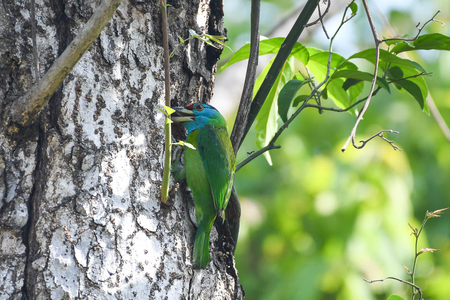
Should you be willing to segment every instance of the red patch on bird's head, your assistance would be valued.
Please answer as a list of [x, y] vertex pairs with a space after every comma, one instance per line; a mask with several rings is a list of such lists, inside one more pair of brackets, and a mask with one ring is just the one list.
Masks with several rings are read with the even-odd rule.
[[195, 103], [192, 103], [187, 106], [186, 107], [187, 109], [192, 110]]

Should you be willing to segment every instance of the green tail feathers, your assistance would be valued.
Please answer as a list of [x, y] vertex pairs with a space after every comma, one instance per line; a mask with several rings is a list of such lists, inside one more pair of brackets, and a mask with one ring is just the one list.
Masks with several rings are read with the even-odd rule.
[[194, 246], [193, 259], [193, 268], [197, 269], [202, 268], [200, 269], [205, 269], [210, 261], [209, 249], [209, 245], [211, 226], [208, 228], [204, 228], [204, 226], [199, 226], [197, 229]]

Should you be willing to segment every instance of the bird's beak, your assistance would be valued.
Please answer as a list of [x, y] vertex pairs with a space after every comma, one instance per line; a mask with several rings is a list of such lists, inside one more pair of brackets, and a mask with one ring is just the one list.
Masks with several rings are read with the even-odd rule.
[[172, 119], [173, 122], [189, 122], [194, 120], [196, 118], [195, 117], [194, 113], [190, 110], [183, 107], [172, 107], [175, 111], [172, 115], [171, 119]]

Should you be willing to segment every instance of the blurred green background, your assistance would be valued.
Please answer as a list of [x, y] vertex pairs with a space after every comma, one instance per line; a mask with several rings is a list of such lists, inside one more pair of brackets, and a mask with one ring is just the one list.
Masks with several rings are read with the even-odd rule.
[[[274, 166], [269, 166], [263, 157], [258, 158], [238, 172], [235, 180], [242, 207], [241, 231], [236, 253], [237, 268], [248, 299], [364, 299], [385, 299], [394, 293], [410, 300], [410, 289], [405, 285], [392, 281], [371, 284], [364, 282], [362, 278], [375, 279], [391, 276], [409, 279], [401, 264], [412, 268], [414, 241], [408, 223], [419, 228], [426, 212], [450, 206], [450, 145], [432, 117], [422, 112], [414, 98], [393, 88], [392, 96], [382, 91], [374, 98], [358, 130], [357, 139], [367, 138], [382, 129], [393, 129], [399, 131], [400, 135], [386, 134], [402, 151], [394, 151], [390, 145], [378, 138], [359, 151], [350, 146], [344, 154], [340, 150], [351, 131], [355, 118], [347, 113], [326, 112], [322, 114], [313, 109], [304, 110], [278, 141], [282, 148], [271, 152]], [[424, 254], [419, 257], [416, 282], [423, 290], [426, 299], [450, 299], [450, 211], [440, 218], [429, 220], [418, 246], [442, 249], [438, 252]], [[440, 8], [438, 19], [450, 25], [450, 10], [447, 0], [419, 1], [396, 1], [369, 1], [380, 36], [391, 36], [386, 19], [397, 33], [408, 33], [415, 35], [417, 22], [425, 22]], [[450, 126], [450, 52], [422, 51], [411, 56], [434, 75], [426, 78], [432, 96], [444, 119]], [[358, 16], [346, 25], [337, 38], [334, 51], [347, 57], [356, 52], [373, 46], [373, 41], [361, 2], [357, 1], [359, 7]], [[226, 0], [225, 4], [225, 26], [228, 30], [229, 44], [235, 51], [249, 40], [248, 21], [250, 1]], [[239, 97], [221, 91], [243, 85], [223, 78], [245, 75], [245, 70], [236, 65], [218, 75], [216, 93], [213, 104], [228, 115], [229, 125], [233, 123]], [[306, 1], [263, 1], [261, 27], [264, 36]], [[328, 42], [319, 25], [308, 29], [308, 40], [301, 40], [304, 45], [327, 49]], [[332, 1], [338, 12], [328, 18], [325, 25], [332, 35], [348, 1]], [[238, 161], [255, 149], [255, 132], [251, 130], [240, 151]], [[450, 29], [436, 22], [425, 28], [424, 33], [437, 32], [450, 36]], [[227, 60], [229, 52], [224, 50], [223, 61]], [[374, 67], [367, 64], [367, 71], [372, 72]], [[323, 104], [331, 107], [330, 99]]]

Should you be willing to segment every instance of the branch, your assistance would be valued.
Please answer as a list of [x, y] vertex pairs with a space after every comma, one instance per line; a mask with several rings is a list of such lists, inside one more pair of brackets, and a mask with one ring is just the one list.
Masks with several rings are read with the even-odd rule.
[[427, 24], [434, 21], [435, 22], [442, 23], [440, 24], [444, 25], [444, 23], [438, 20], [433, 19], [442, 11], [438, 10], [433, 17], [426, 22], [420, 27], [420, 21], [416, 26], [416, 27], [418, 30], [418, 31], [415, 37], [411, 38], [390, 38], [381, 40], [380, 42], [393, 41], [398, 41], [396, 40], [403, 41], [416, 41], [418, 38], [421, 32]]
[[279, 145], [274, 145], [273, 143], [269, 143], [269, 144], [257, 151], [253, 153], [245, 159], [239, 163], [236, 167], [236, 172], [244, 166], [253, 160], [257, 157], [261, 155], [265, 152], [274, 149], [279, 149], [282, 147]]
[[436, 105], [435, 104], [433, 99], [430, 94], [429, 94], [426, 99], [431, 115], [433, 116], [436, 122], [444, 135], [449, 142], [450, 142], [450, 130], [444, 119], [440, 113]]
[[6, 110], [7, 123], [13, 123], [11, 130], [17, 130], [13, 124], [24, 127], [32, 124], [37, 116], [71, 70], [97, 37], [116, 11], [122, 0], [104, 0], [98, 7], [95, 12], [79, 33], [43, 77], [41, 81], [37, 83], [23, 96], [15, 100]]
[[[345, 112], [349, 110], [368, 99], [368, 96], [357, 101], [348, 107], [343, 109], [336, 108], [332, 107], [325, 107], [320, 105], [314, 104], [309, 104], [311, 103], [306, 104], [306, 107], [310, 107], [319, 109], [319, 111], [323, 110], [337, 112]], [[422, 72], [423, 73], [413, 75], [399, 79], [392, 80], [386, 82], [389, 84], [397, 82], [406, 80], [412, 78], [414, 78], [427, 75], [428, 76], [433, 74], [433, 72], [426, 73]], [[372, 96], [375, 96], [381, 88], [382, 87], [377, 87], [379, 88], [375, 89]], [[450, 131], [449, 133], [449, 140], [450, 138]], [[430, 110], [431, 112], [431, 107]]]
[[304, 28], [315, 9], [317, 5], [317, 0], [308, 0], [306, 4], [285, 40], [281, 46], [281, 48], [274, 61], [260, 88], [254, 98], [249, 112], [248, 119], [241, 142], [245, 137], [253, 123], [273, 85], [281, 69], [296, 43]]
[[354, 15], [345, 20], [345, 16], [349, 7], [355, 0], [353, 0], [346, 8], [343, 15], [341, 23], [332, 37], [330, 41], [329, 50], [329, 56], [327, 64], [327, 72], [325, 77], [323, 81], [316, 86], [314, 88], [309, 96], [305, 100], [301, 106], [294, 112], [284, 124], [280, 127], [271, 140], [267, 145], [251, 155], [237, 165], [236, 170], [237, 171], [251, 161], [257, 157], [265, 152], [274, 149], [278, 149], [282, 147], [274, 144], [276, 141], [283, 132], [298, 115], [301, 111], [309, 105], [308, 102], [311, 98], [317, 95], [319, 88], [325, 84], [329, 78], [330, 74], [332, 55], [332, 47], [334, 39], [339, 31], [345, 23], [349, 21]]
[[331, 4], [331, 0], [324, 0], [324, 4], [325, 2], [327, 5], [325, 12], [322, 14], [320, 8], [320, 0], [316, 0], [318, 1], [318, 5], [317, 5], [319, 17], [318, 19], [312, 22], [305, 25], [305, 27], [309, 27], [318, 23], [319, 22], [320, 22], [323, 30], [327, 38], [329, 39], [329, 36], [323, 23], [323, 19], [324, 17], [328, 12]]
[[420, 287], [408, 281], [395, 277], [391, 276], [387, 276], [387, 277], [381, 279], [377, 279], [373, 280], [363, 279], [365, 281], [369, 283], [379, 282], [383, 282], [388, 279], [390, 279], [398, 281], [409, 285], [415, 288], [419, 294], [419, 299], [417, 300], [421, 300], [423, 299], [423, 295]]
[[362, 148], [366, 145], [365, 144], [376, 137], [380, 137], [381, 138], [390, 144], [394, 149], [394, 150], [398, 150], [401, 151], [401, 149], [395, 145], [394, 145], [392, 141], [388, 140], [383, 134], [384, 132], [388, 132], [398, 134], [400, 133], [398, 131], [390, 130], [381, 130], [381, 131], [377, 133], [369, 138], [365, 140], [360, 140], [361, 145], [356, 148], [358, 149]]
[[[359, 123], [362, 119], [370, 103], [371, 98], [373, 94], [377, 78], [379, 62], [380, 50], [380, 46], [381, 42], [376, 31], [376, 27], [375, 26], [368, 7], [366, 0], [362, 0], [366, 13], [371, 28], [375, 43], [376, 49], [376, 57], [374, 74], [372, 82], [370, 91], [367, 99], [361, 111], [358, 116], [350, 135], [341, 151], [344, 152], [346, 149], [350, 141], [351, 140], [354, 147], [359, 149], [355, 143], [355, 137], [357, 128]], [[361, 148], [366, 144], [363, 144]]]
[[250, 56], [248, 61], [246, 77], [240, 102], [232, 133], [230, 139], [233, 145], [235, 156], [237, 153], [241, 144], [241, 141], [244, 136], [245, 125], [247, 124], [248, 115], [250, 111], [250, 107], [252, 102], [253, 92], [256, 79], [256, 69], [258, 64], [260, 36], [259, 32], [260, 10], [260, 0], [252, 0], [251, 9], [251, 33]]
[[[429, 20], [421, 27], [419, 27], [420, 23], [416, 26], [419, 31], [414, 38], [394, 38], [381, 40], [378, 35], [369, 9], [366, 0], [362, 0], [366, 13], [372, 32], [374, 38], [376, 51], [375, 69], [370, 91], [367, 100], [358, 116], [350, 135], [341, 150], [343, 153], [347, 148], [351, 140], [354, 148], [359, 149], [363, 148], [366, 143], [364, 143], [360, 146], [357, 146], [355, 142], [356, 131], [358, 126], [364, 115], [370, 103], [370, 101], [373, 95], [377, 77], [379, 63], [380, 53], [380, 47], [381, 43], [388, 41], [394, 40], [405, 41], [415, 41], [418, 37], [425, 26], [432, 21], [441, 22], [433, 18], [441, 11], [439, 11]], [[371, 138], [367, 140], [368, 142]], [[419, 76], [423, 74], [419, 74]], [[374, 135], [377, 136], [378, 134]]]

